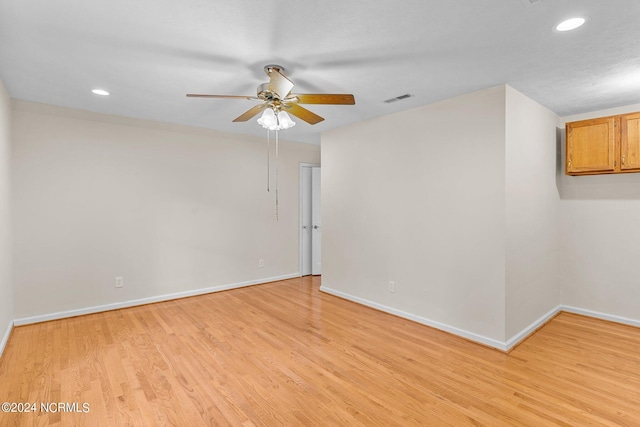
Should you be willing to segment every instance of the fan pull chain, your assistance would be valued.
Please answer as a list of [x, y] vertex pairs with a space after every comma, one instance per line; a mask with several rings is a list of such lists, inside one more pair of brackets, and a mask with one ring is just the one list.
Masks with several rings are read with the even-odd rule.
[[276, 195], [276, 205], [275, 210], [276, 216], [276, 220], [279, 221], [279, 214], [278, 193], [278, 179], [279, 165], [278, 161], [279, 153], [279, 143], [278, 130], [276, 130], [275, 133], [275, 144], [276, 166], [276, 191], [275, 189]]
[[267, 192], [271, 191], [270, 190], [270, 132], [267, 128]]

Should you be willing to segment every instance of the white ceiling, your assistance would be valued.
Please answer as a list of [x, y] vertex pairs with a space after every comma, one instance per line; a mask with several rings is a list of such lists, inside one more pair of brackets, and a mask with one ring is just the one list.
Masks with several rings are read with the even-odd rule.
[[[262, 66], [274, 63], [284, 66], [298, 93], [354, 93], [356, 106], [307, 106], [327, 119], [314, 127], [301, 121], [282, 138], [318, 144], [321, 131], [430, 103], [475, 90], [506, 83], [563, 116], [640, 102], [640, 0], [314, 0], [0, 0], [0, 75], [13, 98], [106, 113], [263, 136], [265, 131], [255, 122], [231, 123], [234, 118], [254, 105], [252, 101], [185, 98], [186, 93], [255, 95], [257, 85], [268, 81]], [[553, 29], [558, 22], [573, 16], [587, 16], [587, 24], [573, 32], [559, 33]], [[407, 93], [415, 96], [388, 105], [383, 100]], [[91, 88], [105, 88], [113, 94], [107, 98], [91, 94]]]

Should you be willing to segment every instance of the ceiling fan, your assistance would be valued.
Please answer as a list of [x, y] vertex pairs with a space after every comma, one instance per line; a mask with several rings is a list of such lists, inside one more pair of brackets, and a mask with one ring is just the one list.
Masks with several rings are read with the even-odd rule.
[[264, 70], [269, 77], [269, 82], [260, 84], [257, 89], [257, 96], [227, 95], [187, 94], [186, 97], [214, 98], [243, 99], [262, 101], [264, 102], [253, 107], [233, 120], [233, 122], [243, 122], [247, 121], [263, 111], [270, 109], [277, 115], [282, 111], [291, 114], [312, 125], [321, 122], [324, 118], [299, 105], [302, 104], [355, 105], [355, 100], [353, 94], [291, 94], [294, 83], [285, 76], [283, 67], [276, 65], [265, 65]]

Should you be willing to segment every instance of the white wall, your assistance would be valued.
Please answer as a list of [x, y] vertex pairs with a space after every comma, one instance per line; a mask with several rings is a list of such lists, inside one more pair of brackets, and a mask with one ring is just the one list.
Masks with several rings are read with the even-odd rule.
[[[640, 322], [640, 289], [635, 271], [640, 242], [640, 174], [569, 177], [564, 174], [564, 122], [640, 110], [637, 105], [558, 119], [555, 115], [506, 85], [328, 132], [323, 135], [323, 289], [456, 332], [498, 343], [506, 341], [558, 304]], [[0, 330], [13, 319], [34, 316], [292, 274], [298, 271], [298, 163], [319, 163], [318, 147], [284, 142], [281, 166], [280, 222], [274, 220], [273, 194], [265, 193], [265, 141], [205, 130], [116, 117], [16, 101], [12, 114], [8, 96], [0, 84]], [[12, 297], [10, 169], [13, 173], [13, 206], [15, 249]], [[125, 288], [114, 289], [114, 276], [125, 276]], [[388, 293], [388, 281], [396, 281], [396, 293]], [[256, 268], [259, 257], [267, 260], [265, 269]], [[11, 138], [13, 142], [13, 167], [9, 164]]]
[[2, 354], [14, 318], [13, 297], [12, 251], [11, 196], [11, 135], [10, 131], [11, 111], [11, 101], [2, 81], [0, 79], [0, 354]]
[[557, 148], [557, 131], [560, 121], [558, 116], [507, 85], [506, 94], [506, 272], [506, 337], [510, 339], [548, 312], [560, 306], [560, 198], [556, 182]]
[[[458, 97], [427, 106], [338, 129], [322, 134], [323, 284], [324, 290], [412, 317], [437, 323], [501, 342], [505, 339], [504, 307], [505, 303], [505, 90], [503, 86]], [[396, 281], [396, 293], [388, 293], [388, 281]]]
[[[319, 163], [319, 146], [282, 142], [279, 174], [280, 220], [275, 219], [274, 192], [266, 193], [266, 140], [186, 127], [129, 119], [25, 102], [14, 102], [13, 123], [15, 199], [15, 317], [23, 318], [232, 284], [257, 281], [298, 273], [298, 175], [300, 162]], [[124, 276], [124, 288], [114, 287], [115, 276]], [[265, 259], [265, 268], [258, 268], [258, 261]]]
[[[640, 173], [613, 175], [579, 176], [565, 176], [563, 170], [557, 182], [562, 194], [561, 212], [562, 240], [562, 301], [565, 305], [608, 315], [640, 322], [640, 283], [638, 271], [640, 248]], [[639, 111], [640, 104], [562, 118], [566, 122]], [[563, 137], [561, 153], [565, 154]]]

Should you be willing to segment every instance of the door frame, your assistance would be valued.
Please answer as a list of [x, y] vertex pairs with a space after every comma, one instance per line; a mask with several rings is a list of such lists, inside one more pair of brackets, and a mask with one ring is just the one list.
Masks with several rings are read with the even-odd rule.
[[299, 268], [298, 275], [302, 278], [302, 270], [303, 240], [302, 229], [303, 201], [303, 193], [302, 172], [302, 168], [307, 167], [321, 167], [320, 164], [313, 163], [309, 163], [301, 162], [299, 165], [299, 210], [298, 223], [299, 245], [298, 257], [299, 259]]

